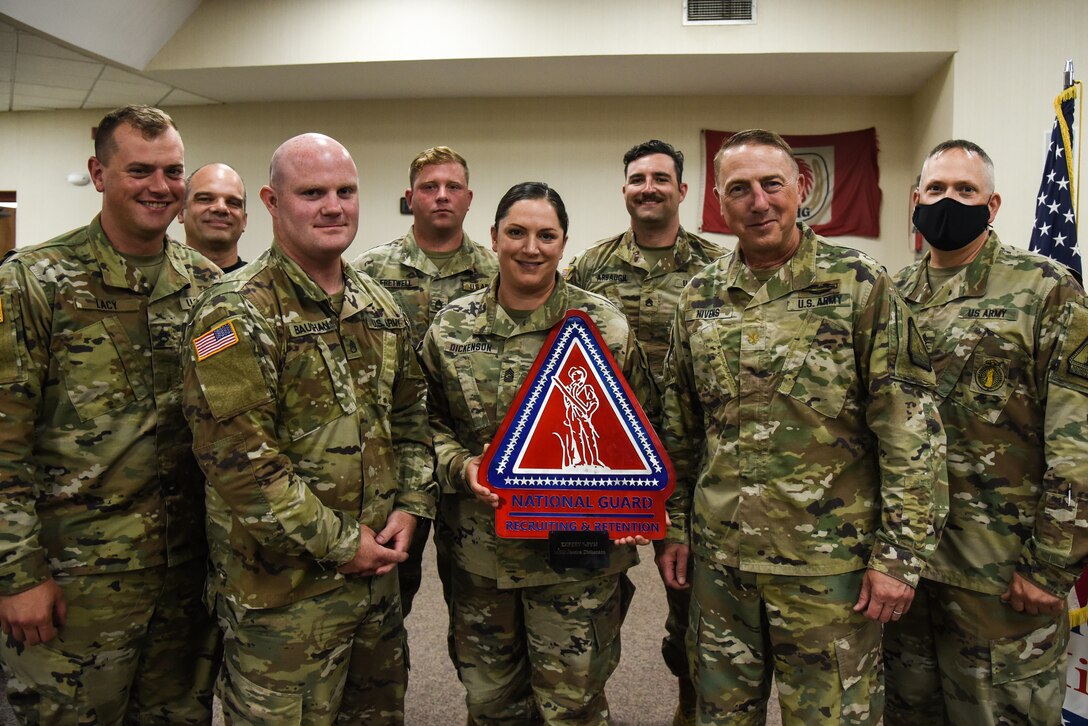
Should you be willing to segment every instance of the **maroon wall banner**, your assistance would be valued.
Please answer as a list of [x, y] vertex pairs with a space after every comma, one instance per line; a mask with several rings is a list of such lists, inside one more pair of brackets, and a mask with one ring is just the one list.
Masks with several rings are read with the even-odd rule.
[[[875, 127], [857, 131], [822, 135], [795, 135], [783, 137], [793, 149], [800, 169], [801, 205], [797, 218], [809, 224], [816, 233], [828, 236], [843, 235], [878, 237], [881, 196], [877, 158], [878, 147]], [[714, 173], [713, 160], [723, 141], [731, 137], [735, 132], [704, 130], [706, 178], [701, 229], [706, 232], [730, 233], [721, 215], [718, 201], [714, 193]]]

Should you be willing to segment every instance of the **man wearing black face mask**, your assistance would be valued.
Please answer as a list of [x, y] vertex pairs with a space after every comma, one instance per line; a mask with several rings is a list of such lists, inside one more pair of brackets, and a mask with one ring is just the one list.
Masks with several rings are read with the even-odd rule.
[[885, 724], [1061, 723], [1068, 627], [1065, 599], [1088, 553], [1088, 465], [1088, 314], [1083, 291], [1067, 268], [1039, 255], [1003, 244], [989, 226], [1000, 207], [991, 159], [970, 141], [954, 140], [939, 144], [925, 160], [915, 198], [914, 224], [933, 247], [923, 260], [901, 271], [896, 280], [930, 348], [948, 447], [949, 516], [935, 553], [928, 561], [909, 613], [885, 628], [887, 704]]

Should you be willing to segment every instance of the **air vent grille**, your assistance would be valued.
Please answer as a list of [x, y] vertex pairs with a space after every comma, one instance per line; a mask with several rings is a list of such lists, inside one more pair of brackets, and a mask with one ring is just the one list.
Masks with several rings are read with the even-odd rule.
[[755, 0], [684, 0], [684, 24], [738, 24], [745, 23], [749, 24], [755, 22]]

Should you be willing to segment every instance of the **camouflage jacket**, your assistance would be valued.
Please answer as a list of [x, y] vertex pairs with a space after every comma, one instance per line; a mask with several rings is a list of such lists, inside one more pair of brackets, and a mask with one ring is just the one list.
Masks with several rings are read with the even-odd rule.
[[586, 290], [605, 296], [623, 311], [646, 354], [655, 381], [660, 388], [663, 365], [668, 346], [672, 320], [680, 293], [693, 275], [726, 253], [726, 249], [710, 241], [687, 232], [681, 228], [676, 241], [673, 256], [662, 260], [654, 267], [642, 256], [631, 229], [616, 237], [600, 241], [573, 259], [566, 273], [567, 281]]
[[993, 232], [973, 262], [935, 291], [930, 288], [927, 272], [929, 257], [897, 274], [897, 284], [912, 309], [931, 351], [942, 417], [947, 434], [950, 513], [939, 546], [923, 572], [923, 577], [994, 595], [1005, 591], [1015, 571], [1056, 595], [1065, 597], [1077, 576], [1088, 549], [1085, 507], [1088, 496], [1088, 321], [1082, 289], [1066, 269], [1036, 254], [1002, 244]]
[[459, 252], [452, 258], [441, 272], [416, 243], [414, 233], [411, 229], [405, 236], [366, 251], [352, 263], [355, 268], [369, 275], [390, 292], [409, 320], [413, 344], [418, 348], [429, 325], [438, 311], [454, 300], [468, 293], [482, 289], [498, 271], [497, 260], [493, 252], [475, 243], [465, 233]]
[[458, 566], [472, 573], [497, 580], [500, 588], [536, 586], [572, 581], [621, 571], [639, 562], [634, 547], [614, 547], [609, 568], [601, 571], [569, 570], [560, 573], [548, 565], [548, 541], [504, 539], [495, 536], [495, 510], [475, 500], [464, 476], [464, 463], [491, 442], [550, 331], [571, 308], [585, 311], [592, 317], [636, 396], [650, 415], [657, 403], [644, 356], [623, 316], [607, 299], [566, 284], [561, 278], [550, 298], [519, 325], [512, 321], [497, 303], [495, 283], [481, 291], [459, 299], [440, 312], [424, 339], [421, 361], [430, 388], [429, 402], [437, 461], [436, 472], [442, 491], [439, 514], [444, 528], [452, 534], [452, 555]]
[[338, 588], [344, 583], [336, 567], [351, 560], [359, 544], [360, 522], [379, 532], [394, 508], [430, 519], [435, 509], [425, 385], [408, 334], [407, 323], [390, 296], [370, 279], [345, 265], [344, 305], [338, 317], [322, 289], [275, 245], [201, 298], [191, 318], [184, 360], [184, 411], [193, 432], [195, 454], [208, 479], [208, 536], [217, 587], [241, 607], [273, 608]]
[[801, 224], [802, 238], [795, 255], [763, 286], [735, 252], [697, 273], [682, 293], [673, 324], [673, 341], [666, 363], [664, 439], [677, 471], [677, 488], [669, 501], [670, 540], [691, 544], [698, 556], [747, 571], [793, 575], [835, 574], [869, 567], [915, 585], [925, 552], [932, 547], [935, 521], [934, 488], [944, 477], [944, 437], [932, 390], [934, 380], [924, 345], [907, 308], [884, 271], [864, 254], [831, 244]]
[[35, 247], [20, 250], [0, 267], [0, 594], [15, 594], [42, 582], [56, 572], [75, 574], [126, 571], [185, 561], [204, 554], [203, 479], [192, 457], [190, 436], [181, 413], [179, 355], [185, 317], [195, 297], [215, 280], [219, 269], [187, 247], [167, 238], [163, 266], [154, 286], [110, 245], [97, 218], [90, 224]]

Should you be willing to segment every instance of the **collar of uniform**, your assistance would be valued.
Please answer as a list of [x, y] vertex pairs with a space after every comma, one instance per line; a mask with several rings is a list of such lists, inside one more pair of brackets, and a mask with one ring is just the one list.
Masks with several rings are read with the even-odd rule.
[[419, 246], [414, 236], [414, 226], [400, 241], [403, 253], [400, 257], [400, 263], [417, 270], [432, 278], [441, 276], [447, 277], [476, 268], [476, 261], [475, 244], [466, 232], [462, 231], [462, 244], [456, 253], [449, 261], [441, 272], [426, 254]]
[[801, 221], [796, 224], [801, 233], [800, 242], [792, 257], [778, 269], [775, 275], [764, 284], [759, 281], [743, 260], [743, 253], [738, 243], [728, 266], [726, 276], [726, 286], [738, 288], [753, 296], [752, 305], [777, 299], [798, 290], [806, 289], [816, 281], [816, 257], [818, 238], [809, 226]]
[[[94, 255], [102, 272], [103, 284], [112, 287], [126, 289], [143, 294], [154, 292], [136, 267], [129, 265], [121, 253], [116, 250], [110, 242], [101, 226], [100, 215], [96, 215], [87, 229], [87, 237]], [[171, 259], [167, 252], [164, 262]], [[165, 267], [173, 267], [173, 260]], [[164, 292], [157, 297], [167, 294]]]
[[1000, 250], [1001, 243], [996, 231], [991, 230], [986, 242], [972, 261], [937, 291], [929, 291], [927, 271], [931, 256], [931, 250], [927, 252], [909, 279], [909, 291], [904, 297], [911, 302], [920, 302], [925, 301], [925, 305], [942, 305], [952, 300], [967, 297], [981, 297], [986, 293], [989, 276]]
[[166, 237], [164, 263], [156, 286], [151, 295], [151, 302], [161, 299], [188, 287], [192, 284], [190, 268], [186, 264], [189, 257], [189, 249], [171, 238]]
[[[312, 300], [319, 301], [329, 301], [329, 296], [297, 263], [283, 252], [277, 241], [273, 240], [269, 255], [269, 261], [283, 270], [302, 295]], [[342, 271], [349, 267], [341, 258], [341, 265]]]
[[341, 321], [366, 309], [380, 310], [383, 317], [401, 316], [400, 309], [387, 310], [387, 306], [378, 301], [371, 292], [359, 273], [350, 265], [344, 264], [345, 279], [344, 300], [340, 316]]
[[506, 338], [515, 333], [523, 333], [550, 329], [562, 319], [567, 312], [568, 290], [567, 284], [561, 275], [557, 275], [557, 283], [548, 299], [529, 316], [521, 325], [517, 325], [504, 314], [500, 314], [501, 306], [498, 301], [498, 290], [500, 282], [498, 276], [492, 279], [484, 300], [487, 307], [486, 314], [477, 316], [475, 332], [481, 334], [491, 334]]
[[[628, 264], [649, 273], [651, 272], [651, 265], [645, 256], [641, 254], [633, 230], [629, 228], [620, 238], [620, 245], [617, 251], [617, 257]], [[673, 255], [662, 260], [663, 268], [655, 271], [658, 274], [664, 274], [681, 268], [687, 264], [691, 257], [691, 246], [685, 231], [681, 226], [674, 244]]]

